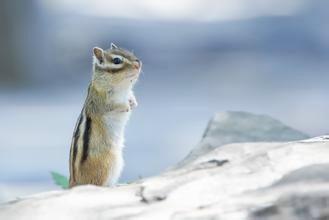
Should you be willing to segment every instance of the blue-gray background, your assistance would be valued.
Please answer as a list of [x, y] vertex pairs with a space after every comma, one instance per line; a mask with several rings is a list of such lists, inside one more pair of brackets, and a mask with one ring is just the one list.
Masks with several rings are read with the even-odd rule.
[[293, 127], [313, 136], [328, 133], [329, 83], [329, 2], [325, 0], [220, 0], [216, 1], [204, 0], [158, 1], [154, 0], [126, 1], [85, 0], [57, 1], [20, 1], [2, 0], [0, 4], [0, 120], [0, 201], [35, 192], [58, 188], [52, 183], [49, 172], [53, 170], [68, 175], [68, 159], [71, 137], [76, 119], [82, 107], [91, 73], [91, 50], [93, 46], [109, 47], [110, 42], [131, 50], [143, 61], [143, 73], [135, 89], [139, 105], [133, 113], [126, 131], [125, 168], [120, 182], [125, 182], [158, 173], [182, 159], [200, 139], [207, 122], [215, 111], [239, 110], [270, 115]]

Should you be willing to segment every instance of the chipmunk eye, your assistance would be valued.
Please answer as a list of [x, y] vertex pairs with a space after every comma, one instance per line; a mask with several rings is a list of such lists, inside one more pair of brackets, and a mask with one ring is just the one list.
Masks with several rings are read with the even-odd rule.
[[122, 63], [122, 59], [121, 59], [117, 57], [115, 57], [115, 59], [114, 57], [112, 61], [114, 64], [118, 64]]

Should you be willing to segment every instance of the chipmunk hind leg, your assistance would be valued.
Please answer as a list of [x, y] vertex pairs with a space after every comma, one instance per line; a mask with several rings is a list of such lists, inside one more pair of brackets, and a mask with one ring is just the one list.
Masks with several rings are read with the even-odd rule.
[[103, 152], [96, 157], [91, 154], [88, 158], [79, 165], [76, 173], [76, 177], [74, 181], [71, 177], [70, 180], [70, 188], [79, 185], [91, 184], [101, 186], [115, 186], [116, 183], [121, 173], [123, 166], [123, 160], [121, 152], [117, 152], [110, 149], [105, 152]]
[[105, 153], [101, 154], [100, 153], [97, 157], [92, 155], [89, 155], [89, 156], [86, 160], [81, 162], [79, 166], [79, 167], [76, 180], [76, 185], [80, 185], [91, 184], [101, 186], [105, 186], [109, 175], [108, 171], [110, 168], [110, 161], [109, 154]]
[[109, 169], [109, 173], [108, 177], [107, 182], [106, 184], [111, 187], [115, 186], [118, 181], [118, 180], [123, 169], [124, 163], [124, 162], [121, 151], [114, 151], [113, 149], [112, 154], [112, 158]]

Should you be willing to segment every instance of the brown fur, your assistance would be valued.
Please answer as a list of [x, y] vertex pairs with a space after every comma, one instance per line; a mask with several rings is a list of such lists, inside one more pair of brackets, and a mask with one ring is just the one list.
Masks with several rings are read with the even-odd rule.
[[115, 162], [116, 158], [115, 154], [109, 149], [104, 149], [97, 154], [90, 154], [86, 160], [81, 164], [80, 162], [77, 168], [77, 173], [76, 171], [75, 181], [71, 180], [70, 183], [70, 188], [77, 185], [89, 184], [100, 185], [98, 186], [103, 186], [107, 184], [107, 180], [110, 173], [109, 172], [113, 163]]
[[[100, 116], [94, 116], [92, 119], [90, 140], [89, 141], [89, 149], [88, 156], [86, 160], [82, 162], [81, 160], [82, 156], [82, 150], [79, 150], [77, 157], [81, 159], [76, 161], [73, 167], [75, 175], [74, 178], [70, 178], [70, 187], [76, 186], [78, 182], [79, 185], [84, 184], [106, 185], [106, 181], [108, 177], [111, 166], [115, 159], [115, 153], [113, 153], [110, 146], [111, 140], [108, 140], [107, 134], [107, 130], [106, 126]], [[83, 143], [78, 143], [80, 147]]]

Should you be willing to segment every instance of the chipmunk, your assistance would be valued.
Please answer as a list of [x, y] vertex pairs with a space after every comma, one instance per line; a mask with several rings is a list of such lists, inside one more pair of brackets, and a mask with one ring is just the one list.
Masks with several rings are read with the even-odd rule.
[[89, 84], [88, 93], [83, 108], [77, 121], [73, 135], [70, 151], [70, 177], [69, 184], [70, 188], [77, 185], [92, 184], [102, 186], [114, 186], [118, 179], [122, 170], [124, 162], [122, 155], [122, 150], [124, 142], [124, 128], [130, 116], [132, 108], [138, 106], [132, 90], [140, 74], [142, 63], [134, 54], [111, 43], [110, 49], [104, 50], [98, 47], [93, 47], [93, 71], [91, 83]]

